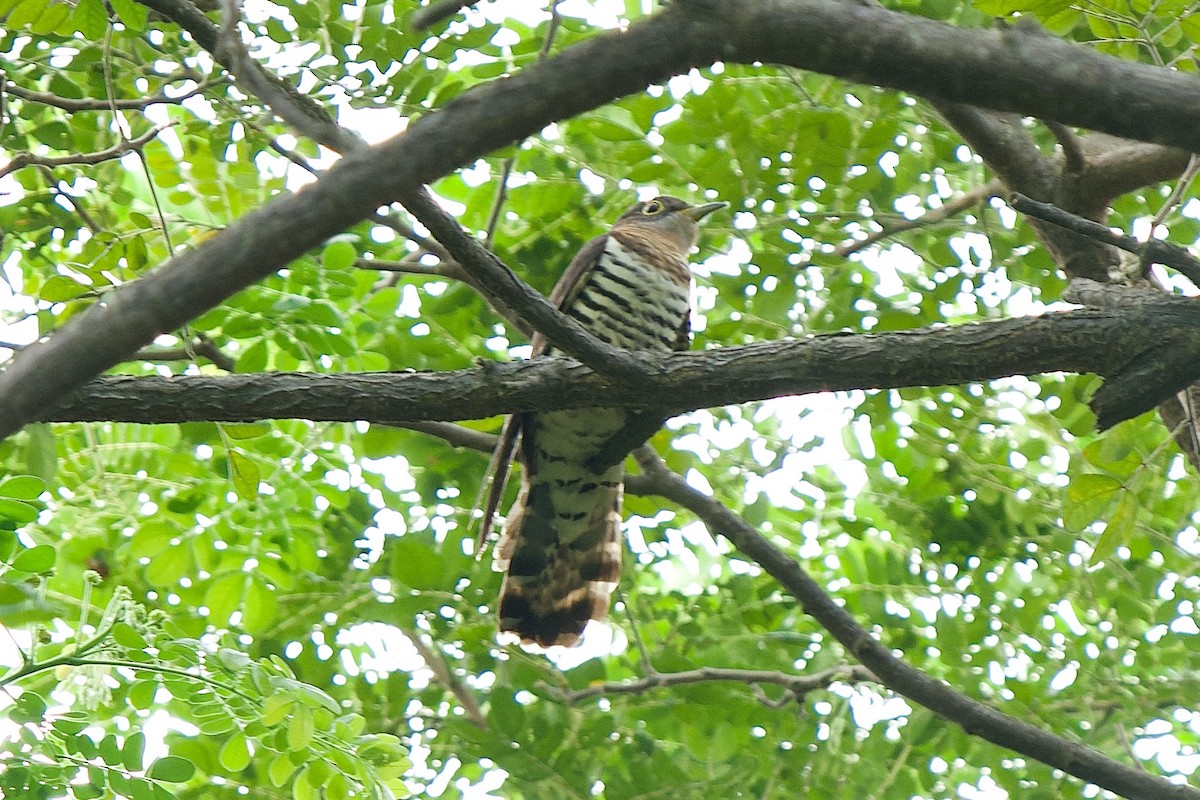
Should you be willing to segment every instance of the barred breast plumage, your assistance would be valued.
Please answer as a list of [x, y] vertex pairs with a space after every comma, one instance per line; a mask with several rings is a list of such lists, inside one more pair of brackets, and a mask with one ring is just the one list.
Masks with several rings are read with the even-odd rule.
[[[502, 449], [519, 436], [522, 486], [497, 547], [496, 568], [506, 572], [500, 598], [499, 617], [501, 631], [512, 631], [524, 641], [546, 646], [575, 644], [589, 620], [603, 618], [620, 572], [620, 535], [623, 466], [621, 462], [595, 470], [587, 462], [629, 425], [646, 426], [646, 421], [622, 409], [593, 408], [516, 416], [509, 424]], [[584, 246], [555, 288], [550, 299], [602, 341], [630, 350], [669, 350], [687, 347], [691, 280], [687, 255], [696, 238], [696, 222], [724, 203], [691, 206], [678, 198], [662, 197], [633, 206], [607, 233]], [[497, 504], [503, 480], [497, 481], [484, 513], [486, 527]], [[545, 342], [535, 336], [534, 355], [552, 352]], [[662, 420], [655, 420], [646, 437]]]

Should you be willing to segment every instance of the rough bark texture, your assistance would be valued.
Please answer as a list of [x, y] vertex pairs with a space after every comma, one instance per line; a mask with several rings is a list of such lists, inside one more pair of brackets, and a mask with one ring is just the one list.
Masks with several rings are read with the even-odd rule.
[[[469, 91], [442, 110], [418, 119], [406, 132], [375, 147], [354, 151], [311, 186], [268, 203], [198, 246], [175, 257], [143, 279], [120, 288], [44, 342], [21, 353], [0, 376], [0, 437], [10, 435], [48, 406], [167, 331], [172, 330], [407, 192], [487, 153], [532, 134], [550, 122], [571, 117], [690, 68], [719, 61], [785, 64], [955, 102], [1052, 119], [1125, 137], [1200, 151], [1200, 90], [1191, 76], [1127, 62], [1024, 29], [969, 30], [872, 6], [819, 0], [748, 0], [738, 3], [685, 0], [627, 31], [597, 36], [518, 74]], [[184, 25], [203, 44], [216, 28], [201, 15], [190, 15]]]
[[300, 418], [315, 420], [394, 422], [476, 419], [507, 413], [618, 405], [670, 415], [693, 409], [819, 391], [961, 384], [1013, 375], [1060, 371], [1097, 373], [1110, 378], [1093, 402], [1102, 426], [1140, 413], [1200, 375], [1200, 303], [1164, 296], [1160, 302], [1143, 301], [1121, 308], [1065, 312], [1030, 318], [875, 335], [830, 335], [795, 341], [776, 341], [647, 359], [655, 368], [647, 384], [615, 383], [571, 360], [554, 357], [514, 363], [492, 363], [454, 372], [321, 375], [288, 373], [205, 377], [102, 377], [36, 418], [47, 421], [108, 420], [153, 423]]

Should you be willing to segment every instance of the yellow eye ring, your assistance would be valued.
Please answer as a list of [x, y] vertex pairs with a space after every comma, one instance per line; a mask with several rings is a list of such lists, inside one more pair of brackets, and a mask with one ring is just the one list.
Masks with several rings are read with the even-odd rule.
[[652, 200], [644, 204], [642, 211], [643, 215], [651, 216], [659, 214], [663, 211], [663, 204], [658, 200]]

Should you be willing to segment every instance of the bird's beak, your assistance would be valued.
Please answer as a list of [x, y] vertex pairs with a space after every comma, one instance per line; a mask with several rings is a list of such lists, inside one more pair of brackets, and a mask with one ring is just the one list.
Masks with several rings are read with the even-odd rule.
[[692, 219], [693, 221], [698, 222], [713, 212], [726, 206], [726, 202], [715, 202], [705, 204], [692, 206], [682, 210], [682, 213]]

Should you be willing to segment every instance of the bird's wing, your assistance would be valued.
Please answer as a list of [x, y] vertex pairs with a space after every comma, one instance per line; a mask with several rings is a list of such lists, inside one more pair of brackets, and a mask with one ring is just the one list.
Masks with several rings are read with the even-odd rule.
[[[607, 244], [608, 234], [603, 234], [591, 240], [580, 249], [554, 287], [548, 299], [554, 305], [562, 311], [568, 309], [594, 270]], [[542, 334], [536, 332], [531, 342], [533, 346], [532, 357], [544, 355], [550, 344]]]
[[[477, 510], [482, 507], [482, 519], [477, 537], [477, 552], [481, 553], [492, 528], [495, 516], [501, 502], [520, 435], [528, 415], [513, 415], [506, 418], [474, 506]], [[562, 311], [568, 308], [595, 267], [606, 246], [607, 238], [607, 233], [593, 239], [583, 246], [555, 285], [548, 300]], [[532, 358], [545, 354], [550, 344], [541, 333], [535, 333], [532, 342]], [[481, 502], [486, 493], [486, 504]]]

